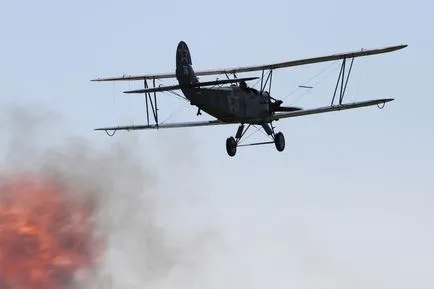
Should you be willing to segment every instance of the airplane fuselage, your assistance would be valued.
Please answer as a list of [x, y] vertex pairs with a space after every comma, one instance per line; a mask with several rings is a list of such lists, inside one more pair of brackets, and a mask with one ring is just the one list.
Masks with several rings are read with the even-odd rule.
[[201, 110], [220, 120], [225, 121], [241, 120], [247, 122], [252, 119], [256, 119], [269, 116], [269, 99], [263, 95], [260, 94], [256, 89], [248, 88], [242, 88], [238, 86], [231, 86], [229, 87], [205, 88], [195, 88], [182, 90], [183, 94], [189, 99], [191, 104], [196, 106]]
[[[258, 122], [258, 119], [264, 119], [270, 116], [270, 98], [255, 89], [247, 87], [245, 82], [242, 86], [232, 85], [228, 87], [217, 87], [207, 88], [203, 87], [193, 88], [186, 88], [182, 89], [184, 96], [189, 99], [191, 104], [196, 106], [201, 110], [222, 121], [227, 122], [235, 121], [246, 122]], [[180, 85], [187, 85], [199, 82], [192, 67], [192, 62], [190, 52], [185, 42], [181, 41], [177, 47], [176, 58], [176, 76]]]

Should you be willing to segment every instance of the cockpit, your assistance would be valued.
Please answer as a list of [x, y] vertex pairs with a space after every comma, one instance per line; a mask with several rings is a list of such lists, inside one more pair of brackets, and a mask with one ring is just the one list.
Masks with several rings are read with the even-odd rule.
[[250, 91], [254, 93], [255, 95], [259, 95], [259, 91], [257, 89], [250, 87], [248, 87], [245, 81], [241, 81], [239, 85], [240, 88], [246, 91]]

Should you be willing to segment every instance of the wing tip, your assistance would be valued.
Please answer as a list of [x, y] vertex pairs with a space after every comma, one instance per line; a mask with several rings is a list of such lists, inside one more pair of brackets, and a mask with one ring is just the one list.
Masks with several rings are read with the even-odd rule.
[[143, 93], [146, 91], [144, 90], [130, 90], [126, 91], [123, 91], [123, 93], [128, 94], [139, 93]]
[[97, 82], [110, 81], [114, 81], [131, 80], [136, 80], [134, 79], [130, 79], [129, 76], [121, 76], [123, 77], [118, 77], [102, 78], [97, 78], [89, 80], [92, 82]]
[[400, 44], [402, 45], [398, 45], [391, 47], [392, 51], [404, 49], [404, 48], [408, 47], [408, 44]]

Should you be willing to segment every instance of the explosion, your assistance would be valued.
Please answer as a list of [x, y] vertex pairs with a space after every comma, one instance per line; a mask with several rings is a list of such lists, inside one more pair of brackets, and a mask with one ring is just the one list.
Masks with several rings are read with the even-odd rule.
[[101, 256], [101, 240], [95, 233], [96, 228], [92, 218], [95, 208], [94, 203], [78, 191], [66, 185], [38, 175], [20, 174], [9, 174], [0, 178], [0, 288], [15, 289], [58, 289], [69, 288], [79, 281], [84, 281]]

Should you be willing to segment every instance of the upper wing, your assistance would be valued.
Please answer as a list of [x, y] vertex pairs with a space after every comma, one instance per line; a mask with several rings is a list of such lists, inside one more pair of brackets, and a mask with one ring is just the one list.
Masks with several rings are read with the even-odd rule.
[[[217, 69], [197, 71], [194, 73], [198, 76], [201, 76], [223, 74], [227, 74], [257, 71], [282, 68], [324, 62], [338, 60], [346, 58], [351, 58], [386, 53], [402, 49], [408, 46], [406, 45], [398, 45], [396, 46], [391, 46], [383, 48], [373, 49], [362, 49], [358, 51], [342, 53], [323, 56], [276, 63], [272, 64], [261, 65], [241, 67], [222, 69]], [[176, 78], [176, 73], [163, 73], [161, 74], [138, 75], [134, 76], [130, 75], [125, 75], [120, 77], [98, 78], [90, 81], [111, 81], [134, 80], [156, 79], [171, 78]]]
[[335, 111], [345, 110], [350, 109], [363, 107], [376, 105], [380, 104], [384, 104], [388, 102], [395, 100], [390, 98], [388, 99], [380, 99], [365, 101], [330, 106], [304, 110], [304, 109], [286, 113], [277, 113], [272, 116], [270, 120], [277, 120], [285, 118], [295, 117], [307, 115], [317, 114]]
[[290, 61], [271, 64], [255, 66], [240, 67], [236, 68], [224, 69], [216, 70], [202, 71], [194, 72], [198, 75], [227, 74], [233, 73], [246, 72], [274, 69], [296, 66], [304, 65], [323, 62], [338, 60], [346, 58], [352, 58], [378, 54], [390, 52], [401, 49], [407, 47], [407, 45], [400, 45], [396, 46], [393, 46], [382, 48], [366, 50], [363, 49], [359, 51], [349, 52], [318, 57], [302, 59]]
[[97, 128], [93, 130], [96, 130], [112, 131], [123, 130], [138, 130], [153, 129], [174, 128], [191, 127], [208, 126], [217, 125], [232, 124], [235, 122], [224, 122], [217, 120], [211, 120], [213, 121], [209, 121], [187, 122], [183, 122], [163, 124], [159, 124], [158, 126], [154, 124], [150, 125], [139, 125], [123, 126], [111, 127]]
[[177, 77], [175, 73], [163, 73], [159, 74], [134, 75], [125, 75], [118, 77], [112, 77], [100, 78], [92, 79], [91, 81], [120, 81], [141, 80], [146, 80], [146, 79], [150, 80], [155, 79], [174, 78]]

